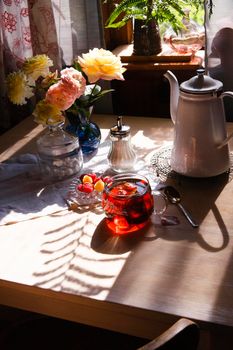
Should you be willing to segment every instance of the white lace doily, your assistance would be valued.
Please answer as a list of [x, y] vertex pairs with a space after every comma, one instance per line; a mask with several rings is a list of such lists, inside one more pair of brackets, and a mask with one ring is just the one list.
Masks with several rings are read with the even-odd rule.
[[[160, 180], [161, 181], [166, 181], [167, 178], [176, 178], [180, 176], [179, 174], [172, 170], [170, 163], [171, 158], [172, 146], [170, 145], [161, 148], [155, 152], [151, 158], [150, 162], [150, 166], [151, 170]], [[229, 177], [228, 181], [230, 182], [233, 178], [233, 152], [230, 152], [230, 167], [227, 173], [229, 173]]]

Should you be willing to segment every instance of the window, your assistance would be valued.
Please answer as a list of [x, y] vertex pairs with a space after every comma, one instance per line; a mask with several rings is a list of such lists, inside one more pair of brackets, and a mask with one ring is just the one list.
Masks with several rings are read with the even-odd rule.
[[[112, 93], [113, 107], [114, 114], [122, 115], [148, 116], [153, 117], [166, 117], [170, 118], [169, 95], [169, 87], [168, 83], [163, 76], [167, 69], [175, 71], [176, 76], [180, 82], [191, 78], [202, 64], [202, 59], [198, 58], [189, 62], [169, 62], [155, 63], [144, 60], [140, 62], [130, 62], [126, 57], [124, 60], [127, 70], [124, 74], [125, 81], [112, 81], [111, 86], [116, 91]], [[133, 36], [133, 27], [132, 22], [128, 22], [125, 26], [119, 29], [104, 29], [105, 36], [106, 48], [115, 52], [120, 52], [115, 48], [123, 45], [131, 45]], [[104, 4], [102, 8], [103, 18], [103, 23], [105, 23], [113, 8], [108, 4]]]

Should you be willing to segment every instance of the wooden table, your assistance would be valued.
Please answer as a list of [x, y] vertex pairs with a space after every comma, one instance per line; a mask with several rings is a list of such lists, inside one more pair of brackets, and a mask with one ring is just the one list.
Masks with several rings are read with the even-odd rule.
[[[233, 192], [232, 172], [210, 179], [194, 179], [182, 177], [168, 178], [167, 182], [174, 183], [181, 193], [184, 205], [189, 209], [200, 224], [199, 229], [193, 229], [175, 205], [169, 205], [166, 215], [176, 215], [180, 221], [180, 225], [160, 226], [151, 223], [142, 235], [131, 237], [113, 237], [107, 233], [104, 226], [103, 213], [99, 210], [73, 212], [64, 207], [57, 213], [41, 216], [36, 213], [34, 218], [16, 223], [0, 226], [0, 304], [11, 306], [62, 318], [144, 337], [152, 338], [182, 316], [198, 321], [202, 328], [211, 332], [219, 327], [226, 329], [233, 327], [233, 208], [232, 204]], [[173, 139], [173, 126], [169, 119], [125, 117], [125, 122], [131, 126], [133, 142], [140, 158], [148, 162], [159, 147], [168, 145]], [[35, 150], [35, 139], [43, 129], [28, 118], [0, 138], [1, 161], [18, 154]], [[115, 121], [115, 117], [98, 115], [94, 118], [101, 128], [103, 144], [108, 142], [108, 131]], [[229, 131], [233, 131], [233, 124], [228, 124]]]

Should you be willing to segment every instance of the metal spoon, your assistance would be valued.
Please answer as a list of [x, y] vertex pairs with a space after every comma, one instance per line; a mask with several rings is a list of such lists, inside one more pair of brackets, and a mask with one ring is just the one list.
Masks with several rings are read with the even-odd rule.
[[195, 226], [195, 228], [199, 226], [193, 219], [191, 216], [191, 215], [183, 206], [180, 202], [181, 201], [181, 197], [179, 193], [175, 188], [171, 186], [167, 186], [166, 188], [165, 186], [164, 192], [168, 198], [170, 202], [177, 205], [181, 210], [187, 219], [194, 228]]

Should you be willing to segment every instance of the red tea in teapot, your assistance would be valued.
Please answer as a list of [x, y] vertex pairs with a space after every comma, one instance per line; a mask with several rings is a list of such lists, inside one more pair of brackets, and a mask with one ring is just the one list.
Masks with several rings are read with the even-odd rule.
[[149, 219], [154, 209], [154, 202], [150, 186], [146, 178], [142, 176], [133, 174], [117, 175], [113, 177], [111, 182], [105, 187], [102, 200], [102, 205], [106, 215], [106, 221], [108, 226], [114, 233], [123, 234], [133, 232], [138, 230], [145, 226]]

